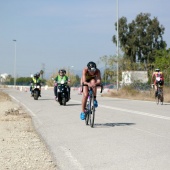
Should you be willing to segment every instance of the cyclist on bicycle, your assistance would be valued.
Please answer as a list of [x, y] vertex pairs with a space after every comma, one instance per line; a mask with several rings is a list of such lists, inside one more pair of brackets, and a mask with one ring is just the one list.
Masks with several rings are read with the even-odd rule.
[[88, 87], [92, 87], [93, 88], [94, 96], [94, 106], [97, 107], [98, 107], [98, 104], [96, 98], [97, 90], [96, 85], [100, 85], [101, 83], [101, 75], [100, 71], [96, 66], [96, 64], [92, 61], [90, 61], [87, 65], [87, 67], [83, 69], [82, 74], [81, 81], [81, 85], [84, 84], [84, 85], [88, 85], [89, 86], [85, 86], [81, 87], [83, 88], [82, 107], [82, 111], [80, 115], [80, 117], [83, 121], [85, 118], [85, 108], [88, 96]]
[[164, 81], [164, 77], [162, 71], [161, 73], [159, 68], [158, 68], [156, 69], [155, 70], [155, 71], [152, 75], [152, 81], [155, 87], [155, 96], [156, 98], [158, 94], [157, 93], [157, 88], [158, 90], [157, 86], [160, 85], [162, 88], [163, 90]]

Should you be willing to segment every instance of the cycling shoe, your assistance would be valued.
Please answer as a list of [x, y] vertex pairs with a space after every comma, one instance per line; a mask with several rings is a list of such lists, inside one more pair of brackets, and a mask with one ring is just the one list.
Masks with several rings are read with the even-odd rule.
[[97, 108], [98, 107], [98, 103], [97, 100], [94, 100], [94, 107]]
[[85, 120], [85, 113], [83, 112], [81, 112], [80, 117], [81, 120]]

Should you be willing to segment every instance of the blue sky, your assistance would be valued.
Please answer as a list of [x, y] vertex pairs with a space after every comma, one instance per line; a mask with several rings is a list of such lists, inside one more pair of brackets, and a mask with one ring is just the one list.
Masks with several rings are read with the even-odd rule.
[[[16, 59], [17, 57], [16, 65], [17, 67], [16, 72], [18, 76], [27, 76], [40, 70], [44, 67], [45, 68], [46, 76], [48, 76], [54, 72], [59, 68], [65, 67], [66, 68], [70, 67], [76, 72], [85, 67], [88, 61], [98, 61], [101, 56], [108, 55], [116, 55], [116, 47], [112, 40], [112, 36], [116, 35], [115, 26], [114, 26], [117, 17], [116, 8], [117, 10], [116, 0], [5, 0], [0, 2], [0, 74], [5, 73], [13, 75], [14, 71], [14, 43], [13, 39], [17, 39], [16, 46]], [[167, 44], [170, 49], [170, 32], [169, 11], [170, 1], [168, 0], [119, 0], [119, 17], [125, 16], [129, 23], [140, 13], [150, 13], [152, 18], [157, 16], [159, 23], [165, 27], [165, 33], [163, 37]]]

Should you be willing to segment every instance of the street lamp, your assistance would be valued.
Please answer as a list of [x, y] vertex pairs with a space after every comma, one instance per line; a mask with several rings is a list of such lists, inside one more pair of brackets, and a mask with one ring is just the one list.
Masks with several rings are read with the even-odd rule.
[[14, 87], [16, 87], [16, 40], [14, 38], [13, 42], [14, 41], [15, 50], [14, 54], [15, 52], [14, 59]]
[[117, 0], [117, 91], [119, 88], [119, 71], [118, 67], [119, 67], [118, 61], [119, 55], [119, 19], [118, 21], [119, 15], [119, 0]]
[[104, 79], [104, 83], [106, 87], [106, 62], [105, 64], [105, 68]]

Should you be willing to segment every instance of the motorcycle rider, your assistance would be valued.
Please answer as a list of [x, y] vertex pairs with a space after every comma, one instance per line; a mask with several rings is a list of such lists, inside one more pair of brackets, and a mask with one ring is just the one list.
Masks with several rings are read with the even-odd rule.
[[36, 84], [40, 86], [40, 92], [39, 96], [41, 97], [41, 81], [40, 74], [38, 71], [36, 74], [35, 73], [33, 77], [32, 77], [30, 89], [31, 93], [31, 97], [32, 95], [32, 90], [34, 86], [34, 84]]
[[57, 93], [58, 87], [58, 83], [61, 83], [62, 80], [65, 80], [63, 81], [67, 83], [68, 93], [68, 99], [70, 99], [70, 86], [69, 88], [70, 81], [68, 77], [67, 75], [66, 77], [66, 70], [64, 69], [60, 69], [58, 72], [59, 75], [56, 76], [54, 80], [55, 82], [54, 90], [55, 100], [58, 100], [58, 91]]

